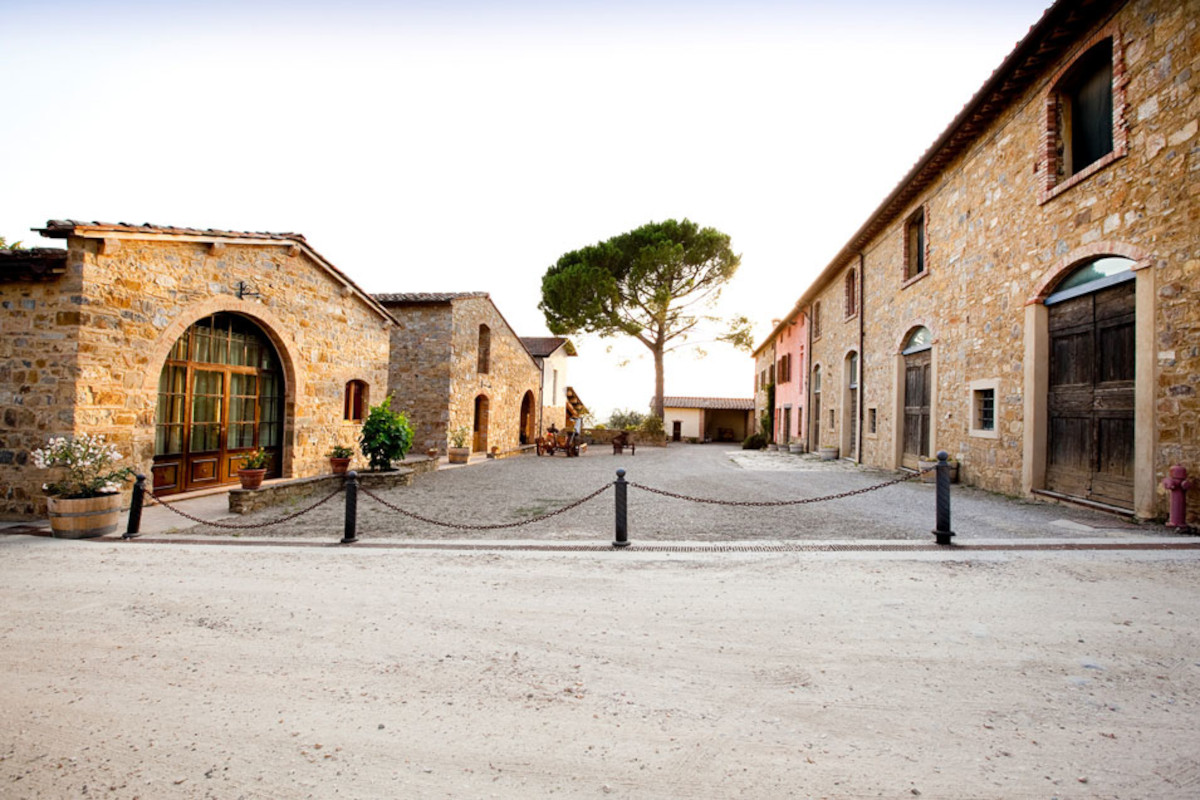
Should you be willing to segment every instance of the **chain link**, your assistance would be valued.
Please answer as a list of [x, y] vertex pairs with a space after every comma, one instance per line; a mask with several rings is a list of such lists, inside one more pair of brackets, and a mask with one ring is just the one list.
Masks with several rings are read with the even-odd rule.
[[768, 507], [791, 506], [841, 499], [867, 493], [908, 481], [921, 476], [930, 471], [935, 470], [935, 466], [879, 484], [826, 496], [794, 500], [772, 501], [735, 501], [700, 498], [671, 492], [646, 486], [630, 481], [628, 485], [651, 493], [676, 499], [706, 504], [739, 507]]
[[547, 519], [574, 509], [595, 498], [611, 488], [612, 484], [608, 483], [592, 493], [565, 506], [550, 512], [513, 523], [485, 524], [481, 525], [458, 523], [449, 523], [425, 517], [401, 508], [385, 500], [364, 487], [359, 487], [360, 492], [370, 497], [382, 505], [398, 513], [416, 520], [437, 526], [459, 530], [494, 530], [520, 527]]
[[244, 530], [263, 529], [293, 520], [312, 511], [328, 502], [343, 491], [343, 486], [340, 486], [330, 494], [321, 500], [306, 508], [284, 517], [275, 520], [262, 523], [242, 524], [232, 524], [206, 520], [189, 514], [177, 508], [158, 497], [148, 490], [142, 489], [144, 495], [152, 499], [158, 504], [178, 515], [194, 522], [210, 527], [233, 530]]

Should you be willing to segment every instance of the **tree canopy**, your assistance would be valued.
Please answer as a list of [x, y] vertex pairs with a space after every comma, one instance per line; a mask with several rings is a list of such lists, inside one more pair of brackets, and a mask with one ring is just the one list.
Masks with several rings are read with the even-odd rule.
[[553, 334], [597, 333], [602, 336], [631, 335], [654, 353], [656, 378], [653, 413], [662, 418], [663, 354], [695, 341], [693, 337], [704, 330], [715, 340], [727, 342], [748, 351], [752, 345], [749, 321], [743, 316], [724, 321], [703, 311], [712, 308], [740, 264], [740, 257], [731, 250], [729, 235], [684, 219], [651, 223], [596, 244], [564, 254], [543, 276], [541, 309]]

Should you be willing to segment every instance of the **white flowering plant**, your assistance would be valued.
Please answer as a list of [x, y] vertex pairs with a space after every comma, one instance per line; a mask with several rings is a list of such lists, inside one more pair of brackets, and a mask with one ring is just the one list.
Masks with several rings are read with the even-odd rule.
[[122, 459], [115, 445], [107, 443], [103, 435], [82, 434], [75, 437], [52, 437], [45, 448], [34, 450], [31, 455], [35, 466], [42, 469], [60, 468], [64, 472], [61, 480], [44, 484], [43, 489], [48, 495], [66, 498], [87, 498], [116, 493], [133, 474], [132, 467], [115, 468], [114, 464]]

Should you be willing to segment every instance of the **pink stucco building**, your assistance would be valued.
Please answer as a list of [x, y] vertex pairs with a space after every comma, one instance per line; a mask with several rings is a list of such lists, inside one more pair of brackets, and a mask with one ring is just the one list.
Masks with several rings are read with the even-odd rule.
[[775, 443], [802, 445], [806, 442], [807, 416], [804, 412], [808, 388], [805, 369], [808, 338], [808, 318], [800, 309], [794, 308], [788, 316], [776, 323], [771, 333], [755, 351], [756, 362], [761, 365], [765, 354], [772, 354], [771, 368], [761, 368], [755, 379], [756, 409], [767, 409], [772, 386], [774, 390], [773, 438]]

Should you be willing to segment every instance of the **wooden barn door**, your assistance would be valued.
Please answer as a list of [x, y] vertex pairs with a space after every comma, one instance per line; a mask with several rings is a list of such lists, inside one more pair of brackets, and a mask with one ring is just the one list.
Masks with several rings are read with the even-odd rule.
[[905, 370], [905, 386], [902, 466], [917, 470], [919, 456], [930, 454], [931, 350], [925, 350], [904, 356]]
[[1115, 287], [1063, 301], [1048, 308], [1050, 344], [1046, 489], [1127, 509], [1133, 506], [1135, 319], [1134, 283], [1130, 281]]

